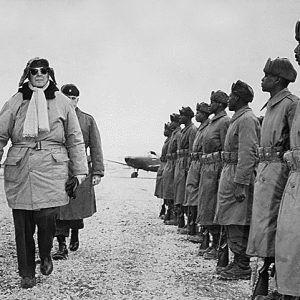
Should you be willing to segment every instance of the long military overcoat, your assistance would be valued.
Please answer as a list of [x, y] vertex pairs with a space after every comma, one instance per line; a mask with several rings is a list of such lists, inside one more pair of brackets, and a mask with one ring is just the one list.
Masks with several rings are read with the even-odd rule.
[[300, 103], [298, 103], [294, 120], [292, 126], [290, 134], [291, 151], [289, 151], [285, 154], [285, 158], [291, 170], [290, 171], [287, 183], [283, 195], [279, 211], [277, 226], [275, 250], [277, 284], [279, 293], [287, 295], [300, 296], [300, 229], [300, 149], [300, 141], [299, 137], [300, 123]]
[[193, 123], [188, 124], [190, 125], [184, 127], [181, 131], [181, 133], [178, 145], [178, 151], [183, 150], [188, 151], [187, 155], [182, 156], [177, 158], [174, 172], [174, 201], [175, 205], [183, 204], [185, 200], [185, 195], [186, 179], [190, 163], [189, 153], [191, 153], [194, 139], [196, 134], [197, 128]]
[[68, 204], [60, 208], [59, 217], [60, 220], [73, 220], [85, 218], [92, 216], [96, 211], [96, 205], [95, 192], [92, 183], [92, 176], [95, 175], [104, 176], [104, 172], [103, 155], [100, 134], [96, 122], [92, 116], [82, 111], [77, 107], [75, 111], [78, 119], [83, 136], [86, 154], [90, 153], [86, 157], [88, 158], [89, 174], [82, 184], [80, 184], [76, 191], [76, 199], [71, 199]]
[[[198, 193], [200, 177], [201, 165], [202, 167], [201, 157], [197, 159], [192, 159], [188, 172], [186, 181], [185, 200], [184, 205], [189, 206], [198, 206]], [[210, 120], [208, 118], [200, 125], [196, 133], [192, 148], [192, 153], [197, 153], [201, 156], [203, 138], [205, 134], [209, 124]]]
[[[281, 200], [288, 176], [289, 171], [286, 163], [277, 160], [275, 161], [263, 161], [259, 163], [255, 183], [251, 225], [250, 230], [247, 249], [247, 254], [260, 257], [275, 257], [275, 239], [278, 213]], [[261, 147], [281, 147], [283, 152], [287, 151], [290, 147], [290, 143], [289, 134], [296, 107], [298, 100], [296, 96], [292, 95], [288, 89], [284, 89], [268, 100], [267, 105], [267, 110], [262, 124], [261, 135]]]
[[174, 200], [174, 173], [176, 161], [176, 154], [178, 142], [180, 135], [180, 127], [177, 127], [172, 133], [168, 148], [167, 155], [167, 161], [163, 171], [163, 176], [162, 174], [163, 180], [163, 199]]
[[[238, 111], [233, 115], [227, 132], [224, 146], [224, 150], [228, 155], [227, 160], [223, 165], [219, 184], [217, 210], [215, 220], [215, 222], [221, 225], [250, 225], [252, 207], [255, 172], [255, 167], [258, 161], [257, 154], [257, 148], [259, 144], [260, 132], [260, 125], [257, 117], [253, 114], [252, 109], [248, 107], [244, 107]], [[246, 185], [246, 198], [241, 202], [237, 201], [234, 194], [236, 188], [235, 183]]]
[[163, 199], [163, 174], [164, 168], [166, 164], [166, 157], [169, 144], [171, 137], [167, 137], [165, 141], [164, 142], [161, 153], [160, 164], [160, 165], [157, 172], [155, 190], [154, 195], [159, 198]]
[[[221, 160], [217, 160], [212, 163], [205, 163], [204, 161], [201, 170], [199, 185], [198, 202], [198, 208], [197, 223], [200, 223], [202, 225], [213, 225], [216, 210], [218, 186], [222, 168], [222, 164]], [[203, 153], [208, 154], [216, 152], [220, 152], [224, 150], [224, 144], [227, 130], [229, 126], [230, 120], [225, 111], [223, 111], [211, 118], [211, 122], [208, 126], [207, 131], [203, 140]]]
[[[13, 209], [35, 210], [45, 208], [61, 206], [67, 204], [69, 200], [65, 191], [65, 183], [68, 177], [68, 161], [72, 161], [72, 167], [74, 175], [87, 174], [87, 164], [85, 156], [83, 139], [79, 124], [74, 110], [68, 98], [58, 91], [47, 92], [51, 89], [54, 90], [53, 83], [51, 83], [45, 92], [47, 101], [50, 132], [39, 133], [37, 138], [24, 138], [22, 135], [24, 122], [31, 96], [24, 98], [22, 93], [31, 94], [26, 82], [23, 91], [16, 94], [4, 105], [0, 113], [0, 153], [2, 158], [3, 152], [3, 148], [10, 139], [12, 144], [8, 151], [4, 169], [4, 183], [6, 195], [9, 207]], [[47, 94], [52, 94], [52, 98], [47, 98]]]

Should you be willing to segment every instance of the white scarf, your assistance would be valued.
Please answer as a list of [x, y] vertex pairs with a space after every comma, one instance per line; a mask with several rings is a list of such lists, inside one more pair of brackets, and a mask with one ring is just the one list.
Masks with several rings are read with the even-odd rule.
[[28, 108], [25, 119], [23, 129], [23, 137], [38, 137], [38, 132], [42, 131], [46, 132], [50, 132], [49, 126], [49, 122], [47, 105], [47, 101], [44, 92], [48, 88], [50, 81], [42, 88], [33, 87], [30, 81], [28, 84], [29, 88], [33, 91], [32, 96], [29, 102]]

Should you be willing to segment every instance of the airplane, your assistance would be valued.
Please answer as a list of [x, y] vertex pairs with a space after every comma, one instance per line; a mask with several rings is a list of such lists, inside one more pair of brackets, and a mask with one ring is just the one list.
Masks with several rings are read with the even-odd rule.
[[152, 172], [157, 172], [158, 169], [160, 165], [160, 159], [154, 151], [150, 151], [147, 156], [126, 156], [124, 159], [126, 163], [126, 164], [121, 162], [110, 160], [106, 160], [108, 161], [132, 167], [135, 171], [131, 174], [131, 178], [136, 178], [138, 177], [138, 173], [139, 169]]

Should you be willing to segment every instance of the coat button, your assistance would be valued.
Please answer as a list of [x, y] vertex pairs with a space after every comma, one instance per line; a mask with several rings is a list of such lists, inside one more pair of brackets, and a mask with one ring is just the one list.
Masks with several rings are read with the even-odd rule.
[[264, 182], [265, 181], [265, 177], [263, 177], [260, 179]]

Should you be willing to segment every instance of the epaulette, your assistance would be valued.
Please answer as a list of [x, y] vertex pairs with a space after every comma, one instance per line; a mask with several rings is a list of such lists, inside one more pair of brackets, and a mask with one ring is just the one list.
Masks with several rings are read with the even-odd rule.
[[93, 116], [81, 110], [80, 110], [82, 114], [83, 114], [89, 117], [93, 118]]
[[295, 96], [297, 95], [291, 94], [286, 97], [287, 98], [293, 102], [298, 101], [299, 101], [299, 97]]

